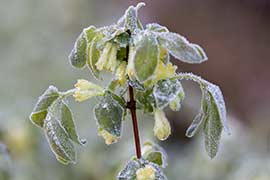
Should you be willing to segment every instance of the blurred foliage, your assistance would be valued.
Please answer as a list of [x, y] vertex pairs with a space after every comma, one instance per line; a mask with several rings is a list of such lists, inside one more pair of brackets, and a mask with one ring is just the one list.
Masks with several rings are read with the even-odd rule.
[[[74, 102], [70, 101], [81, 136], [86, 138], [88, 142], [85, 148], [79, 148], [79, 156], [77, 165], [64, 166], [58, 163], [51, 152], [42, 133], [29, 122], [28, 116], [40, 92], [51, 84], [57, 84], [60, 90], [69, 88], [78, 77], [87, 77], [92, 80], [88, 71], [81, 73], [71, 68], [68, 63], [68, 54], [76, 38], [82, 29], [90, 24], [103, 25], [110, 24], [116, 20], [127, 6], [123, 7], [127, 1], [94, 1], [80, 0], [76, 1], [68, 0], [15, 0], [11, 1], [0, 0], [0, 52], [1, 56], [0, 65], [0, 80], [1, 84], [0, 93], [0, 142], [6, 145], [11, 159], [12, 180], [49, 180], [53, 179], [60, 180], [76, 179], [83, 180], [112, 180], [123, 165], [119, 162], [127, 162], [130, 154], [134, 154], [134, 148], [129, 119], [125, 124], [125, 135], [118, 144], [110, 148], [103, 144], [101, 138], [97, 137], [97, 131], [91, 108], [97, 103], [93, 101], [74, 106]], [[214, 180], [218, 179], [227, 180], [267, 180], [270, 176], [269, 114], [258, 112], [249, 117], [257, 121], [248, 126], [236, 123], [238, 119], [231, 116], [229, 117], [233, 131], [231, 136], [226, 136], [217, 158], [211, 161], [206, 157], [199, 139], [191, 142], [178, 137], [175, 142], [171, 137], [172, 143], [161, 144], [167, 151], [169, 155], [169, 165], [166, 174], [170, 180], [179, 179], [179, 175], [187, 180]], [[180, 115], [174, 118], [175, 134], [185, 134], [177, 130], [185, 124], [184, 119], [192, 120], [187, 114], [192, 114], [194, 106], [189, 109], [182, 108]], [[140, 119], [144, 120], [144, 126], [140, 127], [142, 131], [141, 136], [143, 140], [153, 136], [149, 131], [153, 126], [153, 121], [148, 121], [149, 117], [140, 115]], [[6, 163], [6, 156], [0, 151], [0, 161], [1, 173], [10, 166]], [[189, 98], [195, 101], [199, 101], [199, 95], [188, 89]], [[269, 110], [269, 106], [261, 106], [257, 104], [257, 109], [264, 108]], [[234, 92], [233, 88], [228, 86], [229, 92]], [[226, 72], [225, 76], [235, 73]], [[218, 62], [215, 66], [224, 66]], [[3, 179], [0, 172], [0, 180], [7, 180]], [[240, 64], [234, 64], [238, 69]], [[215, 68], [210, 67], [209, 72]], [[148, 7], [152, 6], [149, 1]], [[242, 106], [251, 105], [247, 103]], [[214, 43], [210, 48], [215, 47]], [[202, 44], [207, 43], [208, 39]], [[177, 116], [173, 113], [172, 117]]]

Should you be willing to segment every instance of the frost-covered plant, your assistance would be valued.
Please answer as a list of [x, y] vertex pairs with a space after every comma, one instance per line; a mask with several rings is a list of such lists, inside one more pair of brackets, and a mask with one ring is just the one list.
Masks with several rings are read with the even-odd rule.
[[72, 114], [66, 102], [68, 97], [73, 96], [78, 103], [97, 96], [99, 103], [93, 108], [98, 127], [98, 134], [104, 138], [107, 145], [118, 142], [122, 134], [122, 125], [129, 109], [131, 114], [136, 148], [136, 156], [131, 159], [120, 173], [117, 178], [123, 180], [156, 180], [167, 179], [161, 170], [166, 167], [166, 155], [159, 145], [147, 141], [141, 149], [136, 113], [137, 109], [154, 116], [155, 122], [153, 130], [156, 137], [162, 141], [166, 140], [171, 133], [171, 128], [163, 109], [168, 106], [174, 111], [178, 111], [185, 96], [180, 80], [192, 80], [198, 83], [202, 91], [201, 109], [186, 132], [187, 137], [192, 137], [201, 128], [204, 133], [206, 150], [211, 159], [216, 156], [222, 131], [224, 129], [228, 131], [226, 124], [226, 109], [222, 94], [219, 87], [191, 73], [176, 73], [177, 67], [170, 62], [170, 55], [181, 61], [194, 64], [206, 61], [207, 57], [203, 50], [199, 45], [191, 43], [181, 35], [170, 32], [167, 28], [156, 23], [150, 23], [144, 27], [138, 18], [138, 10], [146, 4], [140, 2], [136, 7], [130, 6], [116, 24], [99, 28], [92, 26], [84, 29], [77, 39], [69, 57], [70, 62], [73, 67], [81, 69], [87, 66], [95, 78], [101, 80], [102, 72], [107, 71], [113, 74], [112, 80], [106, 88], [80, 78], [75, 85], [75, 88], [61, 93], [56, 87], [50, 86], [40, 97], [30, 117], [32, 122], [43, 129], [52, 150], [58, 161], [64, 164], [76, 163], [76, 154], [73, 142], [83, 145], [87, 142], [80, 138], [76, 131]]

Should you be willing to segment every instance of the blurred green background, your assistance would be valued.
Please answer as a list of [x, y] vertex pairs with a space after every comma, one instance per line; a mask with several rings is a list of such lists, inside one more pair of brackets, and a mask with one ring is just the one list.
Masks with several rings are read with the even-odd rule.
[[[67, 58], [75, 40], [83, 28], [91, 25], [102, 26], [111, 24], [117, 20], [128, 6], [136, 4], [140, 1], [116, 0], [107, 1], [103, 0], [0, 0], [0, 132], [0, 180], [10, 179], [15, 180], [113, 180], [118, 170], [134, 153], [133, 139], [130, 120], [125, 123], [123, 135], [120, 142], [109, 147], [105, 145], [103, 139], [97, 136], [97, 130], [92, 111], [96, 101], [92, 100], [81, 104], [70, 101], [79, 132], [88, 142], [85, 147], [78, 147], [78, 161], [76, 165], [63, 166], [56, 161], [49, 147], [41, 129], [37, 128], [29, 121], [28, 117], [39, 95], [51, 84], [56, 86], [61, 90], [70, 89], [78, 78], [93, 80], [88, 70], [80, 71], [71, 68]], [[223, 135], [219, 154], [213, 161], [208, 158], [204, 149], [202, 136], [198, 135], [191, 139], [184, 137], [185, 131], [198, 110], [200, 103], [200, 92], [196, 84], [183, 82], [187, 96], [180, 112], [167, 112], [174, 133], [167, 141], [159, 144], [168, 151], [168, 161], [169, 165], [165, 171], [169, 180], [270, 180], [270, 70], [269, 52], [270, 40], [270, 4], [269, 0], [167, 0], [146, 1], [147, 6], [140, 11], [140, 17], [144, 23], [155, 22], [167, 26], [170, 30], [186, 36], [191, 42], [195, 42], [203, 46], [210, 60], [200, 65], [189, 65], [174, 61], [179, 67], [179, 71], [191, 71], [221, 86], [228, 109], [228, 119], [232, 132], [231, 136]], [[149, 138], [155, 141], [152, 130], [154, 122], [150, 117], [139, 114], [141, 135], [142, 142]]]

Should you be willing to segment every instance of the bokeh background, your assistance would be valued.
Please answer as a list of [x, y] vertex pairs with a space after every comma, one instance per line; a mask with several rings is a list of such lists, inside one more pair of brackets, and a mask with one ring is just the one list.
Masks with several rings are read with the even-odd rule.
[[[195, 83], [183, 82], [187, 96], [179, 113], [167, 111], [173, 130], [173, 134], [167, 141], [159, 144], [168, 151], [168, 159], [169, 165], [165, 171], [169, 180], [270, 180], [270, 63], [269, 59], [270, 45], [270, 0], [264, 0], [153, 0], [145, 1], [148, 5], [139, 11], [143, 23], [155, 22], [167, 26], [170, 30], [186, 36], [191, 42], [195, 42], [203, 46], [210, 60], [200, 65], [190, 65], [174, 61], [179, 67], [179, 71], [188, 71], [202, 76], [206, 79], [221, 86], [228, 109], [228, 121], [232, 132], [231, 136], [223, 135], [219, 154], [213, 161], [208, 158], [204, 149], [202, 135], [197, 135], [191, 139], [184, 137], [185, 131], [199, 109], [201, 93]], [[84, 147], [78, 147], [78, 163], [74, 165], [64, 166], [58, 163], [51, 152], [41, 129], [37, 128], [29, 121], [28, 117], [39, 95], [50, 85], [55, 85], [61, 90], [69, 89], [79, 77], [93, 80], [88, 70], [80, 71], [70, 68], [67, 58], [75, 40], [83, 28], [91, 25], [102, 26], [112, 24], [121, 16], [129, 5], [134, 5], [140, 1], [116, 0], [107, 1], [101, 0], [0, 0], [0, 133], [0, 180], [27, 180], [113, 180], [118, 170], [134, 153], [134, 148], [130, 121], [126, 121], [123, 136], [120, 142], [109, 147], [104, 144], [103, 139], [97, 136], [97, 130], [92, 111], [96, 101], [94, 100], [80, 104], [70, 101], [80, 135], [88, 140], [88, 144]], [[139, 119], [142, 142], [149, 138], [156, 142], [152, 132], [154, 122], [147, 116], [140, 114]]]

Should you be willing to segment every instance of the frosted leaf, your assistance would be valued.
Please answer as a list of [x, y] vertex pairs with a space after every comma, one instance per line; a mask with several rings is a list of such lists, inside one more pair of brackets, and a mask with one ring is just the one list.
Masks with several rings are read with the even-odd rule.
[[125, 12], [124, 16], [118, 21], [118, 25], [122, 24], [124, 21], [124, 27], [129, 30], [130, 30], [132, 34], [136, 34], [136, 31], [137, 33], [139, 29], [142, 29], [142, 26], [138, 18], [138, 11], [141, 7], [145, 6], [145, 3], [141, 3], [143, 2], [139, 3], [138, 3], [136, 7], [132, 6], [129, 7]]
[[189, 43], [187, 39], [182, 36], [179, 35], [179, 34], [168, 32], [164, 32], [160, 33], [157, 33], [160, 44], [164, 47], [176, 58], [184, 62], [189, 63], [199, 63], [203, 62], [207, 60], [207, 56], [206, 55], [201, 47], [195, 44]]
[[192, 80], [200, 84], [202, 92], [202, 103], [200, 113], [196, 117], [191, 125], [188, 129], [186, 133], [187, 137], [192, 137], [198, 130], [202, 125], [205, 138], [205, 147], [208, 154], [211, 158], [215, 157], [218, 151], [219, 143], [223, 128], [229, 135], [230, 133], [226, 120], [226, 108], [222, 93], [219, 87], [207, 81], [202, 79], [202, 78], [191, 73], [180, 73], [174, 78], [179, 79], [183, 79]]
[[134, 62], [135, 74], [137, 78], [140, 82], [144, 82], [153, 76], [153, 75], [156, 70], [158, 62], [159, 56], [159, 49], [156, 37], [149, 33], [143, 33], [138, 35], [137, 34], [135, 45], [136, 48], [135, 53], [131, 58], [133, 58], [134, 59], [130, 60]]
[[128, 84], [134, 88], [139, 91], [145, 91], [145, 89], [143, 85], [144, 84], [142, 84], [136, 80], [132, 81], [133, 80], [128, 79]]
[[83, 29], [83, 32], [88, 44], [92, 42], [92, 41], [95, 37], [97, 33], [97, 30], [95, 26], [90, 26], [87, 28]]
[[49, 88], [39, 97], [38, 101], [35, 106], [30, 116], [30, 120], [36, 125], [40, 127], [43, 127], [44, 121], [46, 117], [48, 110], [49, 106], [59, 97], [59, 93], [57, 88], [53, 86], [49, 86]]
[[62, 126], [67, 133], [70, 139], [79, 144], [82, 145], [86, 143], [86, 140], [82, 139], [80, 139], [77, 133], [77, 132], [73, 119], [72, 113], [66, 103], [62, 102], [61, 101], [60, 107], [59, 107], [61, 111], [61, 117], [60, 122]]
[[205, 141], [205, 147], [208, 154], [211, 158], [214, 158], [216, 155], [218, 151], [219, 146], [219, 142], [220, 140], [223, 127], [221, 120], [219, 115], [218, 108], [211, 94], [207, 93], [205, 96], [206, 100], [208, 103], [206, 119], [205, 120], [203, 126]]
[[118, 174], [118, 177], [117, 175], [118, 180], [136, 180], [136, 172], [141, 166], [140, 162], [137, 160], [132, 160], [130, 161], [126, 164], [124, 169]]
[[146, 25], [146, 29], [156, 32], [169, 32], [169, 30], [164, 26], [160, 25], [157, 23], [150, 23]]
[[97, 119], [98, 127], [103, 129], [115, 136], [120, 137], [121, 135], [122, 124], [123, 116], [124, 111], [122, 106], [116, 101], [114, 99], [110, 93], [106, 93], [106, 95], [105, 96], [101, 98], [101, 102], [95, 106], [94, 110], [96, 121]]
[[145, 113], [152, 113], [154, 108], [155, 100], [154, 96], [153, 95], [153, 89], [147, 89], [145, 92], [141, 91], [136, 91], [135, 97], [137, 101], [137, 105], [140, 106], [140, 109], [143, 109]]
[[222, 92], [221, 92], [220, 88], [216, 85], [212, 84], [213, 83], [208, 82], [206, 87], [208, 91], [211, 95], [215, 104], [216, 104], [219, 116], [221, 120], [225, 131], [229, 134], [230, 134], [230, 132], [229, 128], [227, 124], [226, 111], [226, 107]]
[[143, 146], [142, 151], [143, 158], [144, 158], [150, 162], [154, 163], [160, 166], [160, 167], [165, 168], [167, 165], [167, 155], [164, 149], [158, 145], [152, 142], [147, 141], [149, 142], [145, 142]]
[[101, 39], [97, 37], [96, 36], [88, 46], [88, 54], [87, 63], [88, 67], [91, 71], [94, 77], [98, 78], [99, 76], [99, 71], [96, 66], [95, 64], [97, 63], [100, 57], [100, 52], [97, 47], [97, 42]]
[[70, 162], [75, 163], [76, 161], [76, 153], [73, 145], [69, 138], [68, 134], [65, 131], [61, 126], [59, 122], [60, 122], [60, 120], [58, 116], [59, 115], [58, 113], [54, 114], [53, 110], [50, 110], [48, 114], [44, 123], [44, 128], [46, 136], [47, 139], [50, 145], [51, 149], [54, 153], [58, 161], [64, 164], [69, 164]]
[[205, 113], [201, 112], [200, 113], [196, 115], [196, 116], [192, 122], [192, 123], [188, 128], [186, 132], [186, 136], [189, 137], [193, 137], [197, 132], [199, 130], [200, 126], [202, 123], [204, 119], [204, 114]]
[[171, 101], [169, 105], [172, 110], [175, 111], [179, 111], [181, 107], [181, 103], [182, 103], [185, 97], [185, 93], [183, 88], [181, 84], [180, 90], [178, 94], [175, 99]]
[[87, 49], [87, 45], [86, 34], [83, 32], [82, 32], [77, 39], [74, 46], [69, 55], [69, 60], [72, 66], [76, 68], [83, 68], [85, 66], [87, 57], [87, 52], [86, 54]]
[[170, 59], [169, 53], [167, 51], [164, 47], [160, 46], [159, 47], [160, 53], [159, 57], [162, 62], [166, 65], [169, 63]]
[[167, 106], [170, 102], [176, 98], [181, 90], [183, 90], [182, 86], [178, 80], [174, 80], [167, 79], [163, 80], [158, 81], [154, 87], [153, 95], [154, 95], [157, 107], [161, 109]]
[[205, 80], [198, 76], [191, 73], [180, 73], [173, 78], [182, 80], [180, 79], [192, 80], [200, 84], [202, 91], [206, 91], [212, 95], [215, 104], [216, 104], [221, 121], [225, 131], [229, 134], [230, 134], [230, 131], [227, 123], [226, 112], [226, 107], [224, 99], [221, 91], [219, 87]]

